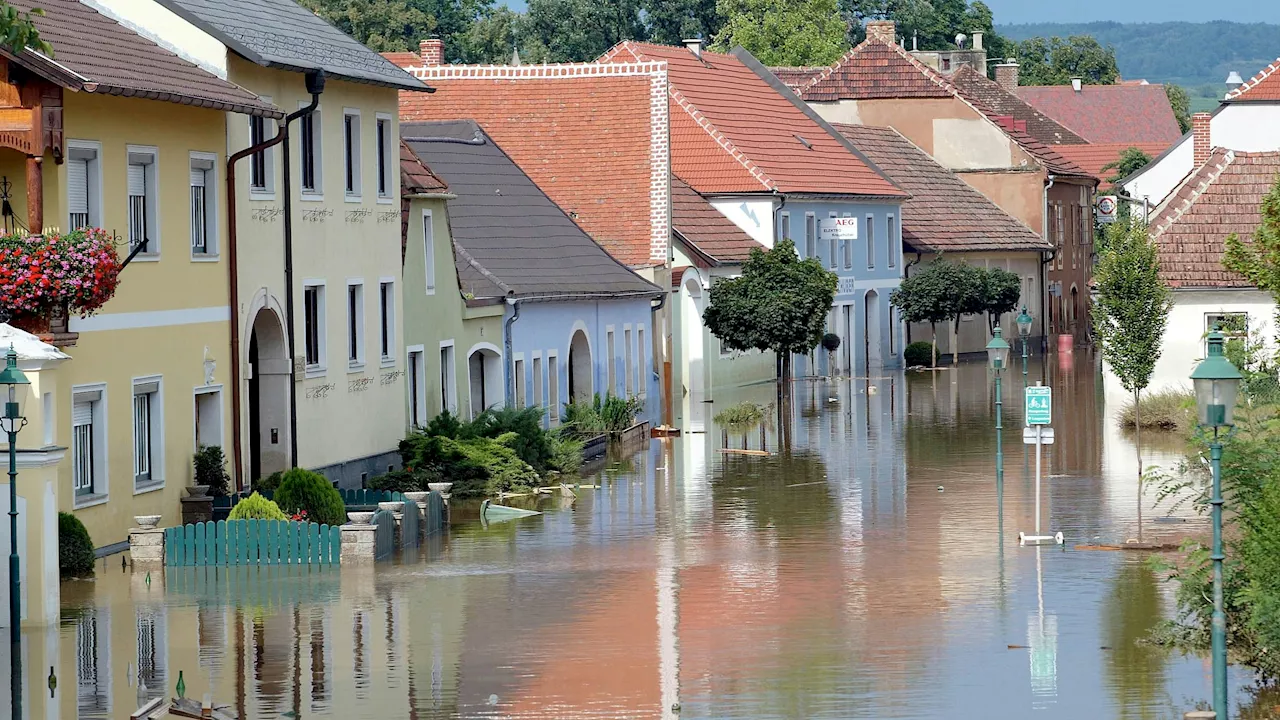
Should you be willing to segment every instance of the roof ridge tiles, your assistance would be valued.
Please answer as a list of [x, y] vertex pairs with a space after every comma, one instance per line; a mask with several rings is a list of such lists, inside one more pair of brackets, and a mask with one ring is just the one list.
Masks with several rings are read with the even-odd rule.
[[674, 87], [669, 87], [669, 92], [673, 100], [692, 117], [696, 124], [709, 134], [713, 140], [741, 165], [768, 190], [773, 190], [777, 188], [777, 184], [757, 165], [749, 158], [722, 132], [715, 125], [708, 117], [699, 110], [695, 104]]
[[875, 37], [868, 37], [845, 53], [834, 63], [826, 67], [823, 72], [813, 78], [806, 84], [795, 90], [796, 94], [803, 97], [804, 92], [826, 79], [836, 72], [843, 64], [852, 59], [874, 43], [878, 46], [883, 46], [892, 50], [900, 57], [917, 69], [927, 78], [940, 87], [955, 94], [956, 87], [931, 68], [920, 61], [896, 43], [891, 43]]
[[[1194, 171], [1179, 188], [1173, 191], [1173, 195], [1178, 202], [1169, 204], [1158, 215], [1151, 236], [1155, 241], [1178, 222], [1177, 221], [1191, 209], [1204, 193], [1236, 159], [1236, 153], [1231, 149], [1215, 148], [1209, 160]], [[1176, 198], [1176, 194], [1181, 187], [1191, 188], [1189, 194], [1184, 198]]]
[[541, 79], [562, 77], [633, 76], [651, 75], [666, 72], [667, 64], [665, 60], [655, 61], [639, 61], [623, 63], [552, 63], [514, 66], [510, 65], [421, 65], [404, 68], [411, 74], [420, 79]]
[[1250, 90], [1258, 85], [1280, 69], [1280, 58], [1277, 59], [1258, 72], [1243, 84], [1226, 94], [1225, 99], [1230, 100], [1240, 99], [1244, 95]]

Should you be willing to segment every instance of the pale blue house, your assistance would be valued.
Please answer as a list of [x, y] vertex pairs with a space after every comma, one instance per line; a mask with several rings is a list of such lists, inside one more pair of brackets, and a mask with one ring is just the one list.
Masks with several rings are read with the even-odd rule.
[[642, 419], [658, 420], [661, 408], [652, 350], [655, 313], [665, 292], [611, 257], [532, 181], [474, 121], [460, 120], [401, 124], [402, 137], [431, 170], [444, 179], [454, 197], [447, 202], [460, 287], [468, 299], [501, 301], [505, 306], [502, 337], [490, 345], [473, 349], [469, 381], [482, 390], [500, 374], [504, 383], [500, 401], [498, 392], [471, 392], [474, 403], [543, 408], [547, 424], [557, 423], [567, 402], [589, 402], [595, 394], [640, 398], [645, 408]]

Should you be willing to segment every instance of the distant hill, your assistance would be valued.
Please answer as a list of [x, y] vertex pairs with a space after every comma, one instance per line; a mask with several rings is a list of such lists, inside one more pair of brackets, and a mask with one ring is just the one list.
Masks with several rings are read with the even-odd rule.
[[1172, 82], [1191, 88], [1199, 86], [1218, 86], [1211, 89], [1206, 87], [1196, 94], [1221, 94], [1226, 77], [1231, 70], [1237, 70], [1245, 80], [1280, 57], [1280, 25], [1216, 21], [1203, 23], [1172, 22], [1135, 24], [1131, 23], [1101, 22], [1072, 24], [1062, 23], [1042, 23], [998, 26], [995, 30], [1006, 37], [1019, 40], [1035, 36], [1093, 35], [1101, 44], [1114, 46], [1121, 75], [1126, 78], [1144, 78], [1151, 82]]

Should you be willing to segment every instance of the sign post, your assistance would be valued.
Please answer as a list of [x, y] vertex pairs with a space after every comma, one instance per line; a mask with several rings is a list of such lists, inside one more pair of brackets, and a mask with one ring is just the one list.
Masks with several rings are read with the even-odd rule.
[[1038, 382], [1036, 386], [1026, 388], [1024, 399], [1025, 405], [1025, 416], [1027, 425], [1023, 433], [1023, 444], [1035, 445], [1035, 525], [1034, 534], [1019, 533], [1019, 541], [1022, 545], [1053, 541], [1061, 545], [1064, 541], [1063, 533], [1059, 532], [1052, 535], [1043, 535], [1041, 527], [1041, 485], [1042, 469], [1041, 460], [1042, 446], [1054, 443], [1054, 432], [1050, 425], [1052, 417], [1052, 395], [1051, 388], [1043, 386]]

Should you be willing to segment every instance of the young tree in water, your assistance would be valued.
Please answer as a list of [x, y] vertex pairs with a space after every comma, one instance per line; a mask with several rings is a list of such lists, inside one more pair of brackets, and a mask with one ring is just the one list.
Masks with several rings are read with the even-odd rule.
[[960, 300], [963, 295], [960, 288], [964, 278], [962, 267], [943, 259], [938, 259], [904, 279], [890, 295], [890, 304], [899, 309], [899, 313], [904, 323], [929, 323], [931, 327], [933, 352], [933, 365], [937, 365], [936, 325], [941, 322], [949, 322], [960, 313]]
[[1172, 292], [1160, 277], [1156, 245], [1149, 236], [1147, 226], [1141, 222], [1124, 223], [1116, 222], [1107, 229], [1108, 252], [1100, 257], [1094, 271], [1097, 296], [1090, 313], [1104, 360], [1125, 389], [1134, 396], [1139, 492], [1141, 496], [1142, 478], [1140, 397], [1150, 380], [1162, 350], [1162, 340], [1173, 303]]
[[782, 371], [781, 381], [791, 380], [791, 354], [808, 352], [820, 343], [825, 329], [826, 318], [832, 307], [839, 279], [816, 259], [798, 259], [792, 239], [782, 239], [770, 250], [753, 249], [739, 277], [719, 281], [710, 289], [710, 303], [703, 316], [707, 328], [730, 350], [773, 350], [781, 361]]
[[1022, 293], [1021, 279], [1017, 274], [998, 267], [989, 267], [981, 270], [983, 310], [987, 316], [990, 331], [994, 334], [994, 330], [999, 324], [1002, 316], [1017, 309]]

